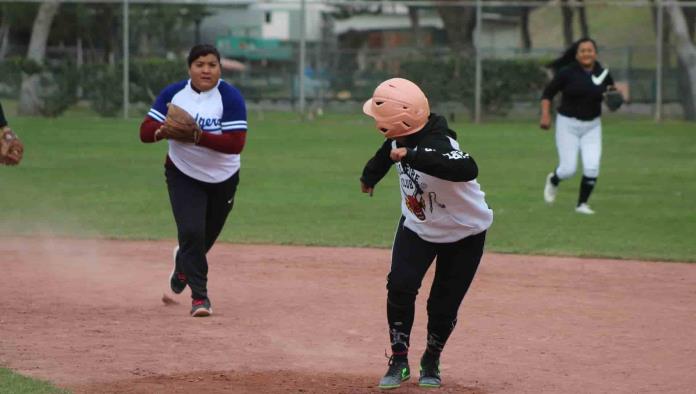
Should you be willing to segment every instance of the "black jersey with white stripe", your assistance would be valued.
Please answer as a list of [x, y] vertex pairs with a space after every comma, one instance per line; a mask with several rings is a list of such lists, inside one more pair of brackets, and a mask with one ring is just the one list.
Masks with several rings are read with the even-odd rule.
[[601, 116], [603, 96], [609, 86], [615, 85], [609, 70], [603, 67], [596, 61], [592, 72], [586, 71], [577, 61], [569, 65], [560, 69], [544, 90], [542, 99], [552, 100], [558, 92], [562, 93], [561, 105], [556, 109], [562, 115], [582, 120], [591, 120]]

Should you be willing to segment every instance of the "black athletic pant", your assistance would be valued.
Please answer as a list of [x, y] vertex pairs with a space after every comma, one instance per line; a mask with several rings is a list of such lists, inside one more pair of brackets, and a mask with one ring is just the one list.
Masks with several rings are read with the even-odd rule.
[[192, 293], [192, 298], [198, 299], [207, 297], [207, 277], [208, 267], [206, 255], [214, 243], [222, 229], [226, 219], [234, 204], [234, 198], [239, 179], [239, 171], [223, 182], [217, 183], [207, 183], [192, 178], [183, 173], [172, 164], [168, 164], [165, 168], [165, 173], [173, 214], [176, 222], [178, 233], [179, 250], [176, 260], [176, 270], [185, 274]]
[[426, 353], [435, 358], [439, 356], [457, 321], [458, 309], [473, 279], [483, 253], [486, 231], [452, 243], [434, 243], [423, 240], [415, 233], [403, 225], [404, 221], [402, 216], [396, 234], [392, 254], [392, 264], [388, 279], [387, 311], [392, 351], [395, 356], [406, 356], [410, 343], [409, 338], [414, 319], [416, 297], [424, 277], [433, 260], [437, 257], [435, 276], [427, 303], [428, 321], [428, 333]]

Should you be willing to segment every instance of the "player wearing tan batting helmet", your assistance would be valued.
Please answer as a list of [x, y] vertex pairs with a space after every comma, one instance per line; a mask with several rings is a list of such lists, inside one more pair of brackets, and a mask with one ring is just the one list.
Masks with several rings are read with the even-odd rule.
[[363, 107], [365, 113], [375, 119], [376, 127], [386, 139], [374, 156], [367, 163], [360, 179], [362, 192], [372, 194], [377, 183], [384, 177], [391, 167], [395, 165], [402, 197], [401, 208], [402, 214], [398, 223], [392, 251], [391, 268], [388, 275], [387, 314], [392, 354], [387, 372], [378, 385], [383, 389], [395, 388], [411, 376], [408, 360], [411, 329], [414, 321], [415, 301], [421, 282], [434, 259], [437, 259], [435, 276], [428, 301], [428, 324], [427, 345], [421, 359], [419, 385], [423, 387], [439, 387], [441, 383], [439, 368], [440, 355], [456, 323], [458, 310], [476, 271], [483, 252], [486, 232], [492, 223], [493, 215], [476, 180], [479, 169], [470, 155], [461, 151], [454, 131], [450, 130], [444, 117], [431, 113], [427, 97], [415, 83], [401, 78], [394, 78], [381, 83]]

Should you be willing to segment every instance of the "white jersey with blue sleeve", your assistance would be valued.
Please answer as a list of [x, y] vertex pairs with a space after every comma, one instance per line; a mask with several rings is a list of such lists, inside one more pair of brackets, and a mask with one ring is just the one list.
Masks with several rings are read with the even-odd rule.
[[[247, 131], [248, 127], [245, 102], [239, 91], [234, 87], [223, 80], [219, 81], [217, 87], [200, 93], [192, 88], [190, 80], [175, 83], [168, 86], [160, 94], [147, 115], [160, 122], [164, 122], [167, 112], [167, 104], [171, 102], [187, 111], [198, 123], [202, 131], [214, 134]], [[184, 143], [169, 139], [169, 157], [179, 170], [192, 178], [209, 183], [220, 183], [233, 175], [240, 169], [240, 155], [223, 153], [189, 143]]]

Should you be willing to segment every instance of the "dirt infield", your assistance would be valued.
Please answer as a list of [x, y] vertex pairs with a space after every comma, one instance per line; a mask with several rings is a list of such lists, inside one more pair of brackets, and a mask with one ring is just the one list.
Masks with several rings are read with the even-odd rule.
[[[310, 248], [277, 246], [217, 245], [210, 255], [210, 294], [216, 315], [199, 320], [188, 316], [189, 301], [184, 296], [180, 305], [164, 306], [160, 300], [169, 273], [172, 242], [141, 242], [26, 238], [4, 238], [0, 240], [3, 309], [0, 315], [0, 364], [22, 373], [51, 381], [79, 392], [136, 393], [168, 392], [351, 393], [376, 392], [374, 386], [386, 367], [385, 277], [389, 260], [389, 250], [338, 248]], [[463, 393], [618, 392], [692, 392], [696, 384], [696, 265], [486, 254], [478, 275], [460, 311], [460, 321], [442, 358], [443, 388], [434, 392]], [[412, 369], [417, 376], [416, 360], [424, 348], [425, 302], [430, 275], [421, 290], [412, 342]], [[413, 378], [398, 392], [421, 393]]]

